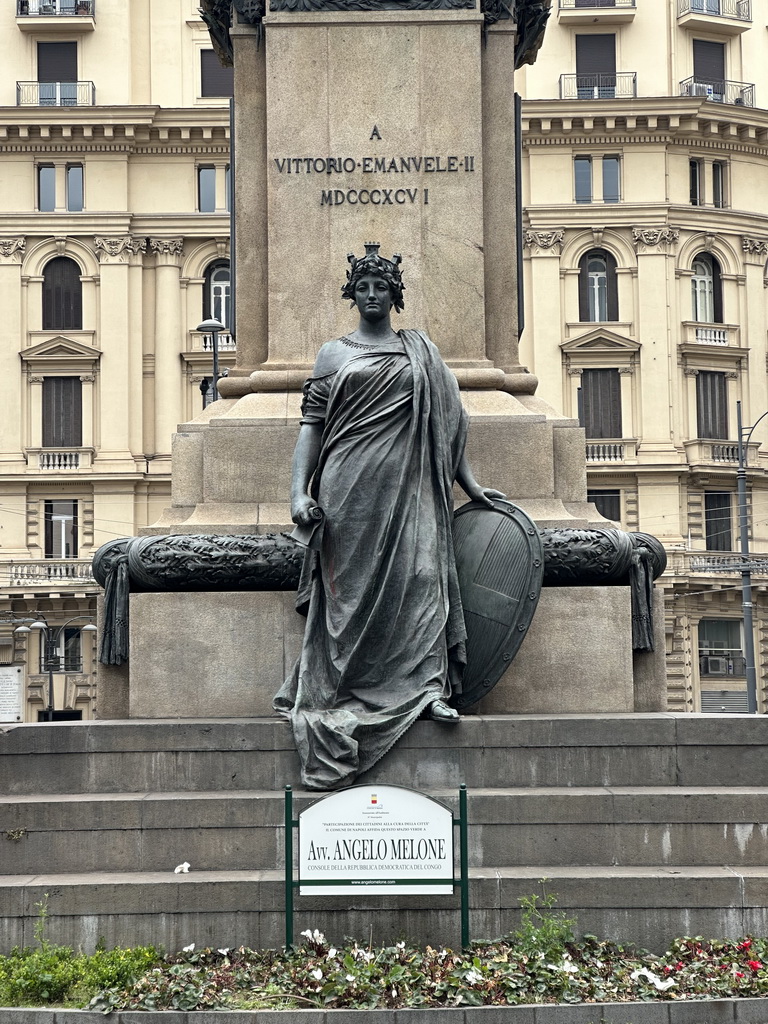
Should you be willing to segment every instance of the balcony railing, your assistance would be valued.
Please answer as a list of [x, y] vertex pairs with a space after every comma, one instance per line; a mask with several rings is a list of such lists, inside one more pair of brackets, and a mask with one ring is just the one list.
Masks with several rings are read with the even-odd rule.
[[680, 95], [685, 96], [693, 96], [717, 102], [751, 107], [755, 107], [755, 89], [754, 84], [725, 80], [719, 81], [701, 81], [693, 77], [680, 81]]
[[78, 469], [80, 464], [80, 454], [79, 450], [71, 451], [59, 450], [61, 451], [47, 450], [40, 452], [38, 458], [39, 464], [39, 468], [43, 470], [61, 470]]
[[[727, 575], [740, 576], [741, 558], [737, 552], [720, 554], [710, 554], [698, 552], [668, 550], [668, 562], [667, 571], [668, 575], [686, 575], [690, 573], [715, 574], [719, 576]], [[768, 554], [750, 554], [749, 563], [751, 575], [768, 576]]]
[[695, 341], [700, 344], [715, 345], [728, 345], [728, 331], [724, 328], [700, 327], [695, 327]]
[[685, 345], [700, 345], [730, 347], [739, 347], [739, 325], [727, 324], [717, 324], [692, 321], [682, 321], [682, 340]]
[[747, 22], [751, 22], [751, 0], [678, 0], [678, 18], [690, 14], [701, 14], [734, 19]]
[[635, 72], [619, 72], [607, 74], [591, 74], [587, 75], [567, 74], [560, 76], [560, 98], [586, 100], [597, 99], [634, 98], [637, 94], [637, 76]]
[[95, 104], [95, 89], [93, 81], [80, 81], [76, 82], [17, 82], [17, 106], [90, 106]]
[[92, 573], [92, 565], [90, 560], [68, 559], [57, 560], [53, 559], [46, 559], [23, 562], [10, 562], [8, 569], [9, 577], [11, 586], [33, 586], [38, 584], [95, 582]]
[[[686, 455], [686, 460], [689, 465], [708, 465], [736, 469], [738, 462], [738, 442], [725, 440], [693, 439], [682, 442]], [[754, 469], [758, 463], [759, 442], [750, 442], [746, 448], [746, 466]]]
[[[236, 346], [235, 340], [229, 333], [219, 333], [218, 338], [218, 351], [236, 351]], [[213, 344], [211, 336], [207, 334], [202, 334], [202, 347], [203, 351], [213, 351]]]
[[591, 463], [618, 463], [635, 460], [637, 444], [636, 439], [622, 440], [586, 441], [586, 462]]
[[636, 4], [635, 0], [559, 0], [559, 8], [562, 10], [566, 9], [607, 8], [616, 8], [620, 9], [631, 8], [635, 8]]
[[30, 468], [50, 472], [70, 472], [92, 468], [94, 456], [94, 448], [26, 448], [27, 461]]
[[95, 13], [95, 0], [17, 0], [17, 17], [36, 16], [80, 16], [93, 17]]

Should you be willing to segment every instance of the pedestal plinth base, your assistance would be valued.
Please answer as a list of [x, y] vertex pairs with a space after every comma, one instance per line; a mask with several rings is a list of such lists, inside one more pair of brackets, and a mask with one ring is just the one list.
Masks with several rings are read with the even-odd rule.
[[[293, 609], [293, 592], [137, 593], [130, 598], [131, 641], [126, 708], [127, 717], [145, 719], [255, 717], [271, 715], [271, 701], [299, 653], [305, 621]], [[545, 588], [531, 628], [511, 668], [476, 709], [482, 713], [572, 713], [633, 712], [635, 707], [629, 588], [592, 587], [579, 589]], [[663, 658], [641, 655], [645, 698], [644, 711], [664, 710], [665, 687]], [[108, 670], [112, 716], [121, 703], [115, 695], [127, 670]], [[657, 694], [658, 707], [648, 707], [648, 692]]]

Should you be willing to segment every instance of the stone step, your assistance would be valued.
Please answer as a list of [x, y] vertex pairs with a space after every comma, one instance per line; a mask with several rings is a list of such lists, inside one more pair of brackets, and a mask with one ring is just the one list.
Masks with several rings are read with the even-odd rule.
[[[727, 864], [740, 866], [768, 864], [768, 789], [760, 787], [576, 787], [568, 788], [509, 788], [468, 790], [471, 865], [479, 867], [500, 864], [582, 865]], [[11, 841], [0, 842], [0, 874], [22, 874], [48, 871], [53, 864], [60, 871], [167, 871], [186, 860], [197, 870], [269, 870], [283, 865], [283, 793], [243, 790], [235, 792], [22, 795], [0, 798], [0, 834]], [[429, 794], [457, 810], [457, 790], [432, 790]], [[318, 797], [298, 790], [294, 795], [295, 814]]]
[[[194, 871], [182, 876], [167, 872], [105, 872], [0, 876], [0, 946], [5, 952], [15, 945], [33, 944], [40, 903], [47, 904], [46, 936], [50, 941], [91, 950], [101, 940], [109, 946], [154, 943], [172, 951], [188, 945], [277, 947], [284, 942], [284, 883], [280, 871]], [[632, 942], [661, 953], [672, 939], [683, 934], [735, 938], [748, 934], [766, 934], [768, 923], [768, 867], [715, 866], [563, 867], [532, 865], [521, 867], [475, 868], [470, 873], [471, 932], [474, 939], [499, 937], [519, 925], [519, 898], [544, 891], [557, 895], [557, 909], [577, 918], [577, 934], [591, 933]], [[458, 891], [454, 896], [367, 896], [357, 891], [350, 897], [296, 897], [294, 931], [319, 928], [335, 943], [348, 936], [379, 944], [401, 940], [455, 946], [460, 942]]]
[[[739, 786], [746, 780], [768, 778], [768, 716], [671, 714], [647, 715], [588, 715], [464, 716], [457, 729], [419, 721], [365, 777], [365, 782], [398, 784], [427, 791], [466, 784], [469, 788], [587, 786]], [[298, 764], [289, 726], [277, 718], [252, 719], [59, 723], [0, 727], [0, 791], [7, 794], [280, 790], [287, 784], [298, 785]]]

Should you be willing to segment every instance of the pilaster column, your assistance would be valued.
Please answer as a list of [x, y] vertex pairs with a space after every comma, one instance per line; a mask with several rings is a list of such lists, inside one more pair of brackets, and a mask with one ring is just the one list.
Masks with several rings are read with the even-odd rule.
[[[679, 237], [679, 230], [666, 226], [654, 227], [636, 227], [631, 230], [638, 261], [638, 295], [644, 298], [636, 304], [637, 320], [636, 336], [643, 340], [642, 361], [668, 368], [666, 373], [661, 373], [660, 380], [666, 380], [665, 386], [643, 387], [641, 397], [641, 418], [643, 438], [643, 453], [653, 461], [654, 453], [658, 459], [667, 459], [674, 448], [673, 438], [679, 433], [682, 423], [674, 421], [674, 410], [678, 408], [679, 374], [677, 368], [677, 344], [680, 339], [680, 318], [674, 298], [670, 291], [674, 284], [670, 261], [674, 255]], [[683, 436], [692, 436], [683, 430]]]
[[29, 391], [29, 448], [42, 448], [42, 420], [43, 398], [43, 384], [44, 378], [40, 376], [32, 376], [28, 377]]
[[155, 413], [154, 417], [156, 454], [170, 457], [172, 437], [182, 419], [181, 408], [182, 377], [180, 359], [182, 336], [180, 269], [183, 252], [183, 238], [149, 238], [149, 249], [155, 256]]
[[80, 375], [82, 394], [82, 416], [81, 420], [82, 430], [82, 447], [91, 448], [95, 447], [94, 436], [94, 387], [95, 377], [91, 375]]
[[520, 365], [518, 347], [517, 275], [523, 270], [517, 267], [516, 242], [516, 209], [514, 198], [518, 185], [515, 172], [514, 70], [517, 27], [513, 19], [505, 19], [487, 27], [482, 49], [483, 183], [485, 317], [486, 356], [511, 375], [525, 371]]
[[541, 381], [539, 396], [559, 410], [565, 397], [562, 393], [562, 366], [560, 345], [564, 323], [567, 319], [561, 304], [561, 256], [564, 239], [564, 228], [546, 229], [532, 228], [524, 232], [524, 246], [529, 256], [521, 268], [521, 274], [527, 270], [528, 322], [523, 340], [526, 362]]
[[269, 359], [268, 327], [268, 226], [266, 68], [266, 42], [260, 39], [257, 27], [252, 25], [234, 25], [231, 32], [234, 51], [235, 135], [233, 142], [237, 171], [234, 181], [236, 232], [236, 327], [237, 345], [236, 366], [218, 383], [221, 397], [234, 397], [251, 392], [250, 373]]
[[144, 260], [147, 250], [147, 239], [133, 237], [128, 252], [128, 290], [129, 296], [128, 319], [128, 337], [129, 409], [129, 447], [133, 457], [138, 458], [145, 452], [142, 425], [143, 417], [142, 328], [143, 316], [143, 288]]
[[107, 237], [95, 236], [93, 246], [100, 263], [100, 347], [108, 349], [109, 355], [103, 359], [100, 377], [100, 396], [102, 413], [99, 425], [100, 459], [125, 458], [127, 436], [126, 425], [130, 426], [130, 411], [128, 404], [130, 392], [128, 314], [128, 258], [132, 241], [131, 236]]
[[[3, 335], [6, 343], [0, 347], [0, 379], [9, 382], [17, 379], [19, 358], [18, 353], [24, 346], [23, 326], [21, 318], [22, 301], [8, 301], [4, 303], [3, 320]], [[0, 295], [21, 297], [20, 279], [21, 275], [21, 265], [27, 241], [23, 236], [0, 238]], [[21, 452], [21, 395], [18, 386], [4, 388], [3, 413], [6, 450]]]
[[[741, 345], [752, 350], [752, 372], [746, 374], [742, 382], [744, 424], [751, 425], [766, 411], [765, 398], [765, 379], [755, 351], [762, 351], [762, 344], [758, 345], [758, 339], [764, 339], [766, 293], [764, 281], [765, 267], [768, 256], [768, 239], [743, 236], [741, 240], [746, 281], [744, 289], [745, 314], [741, 321]], [[765, 445], [768, 440], [768, 425], [765, 420], [756, 427], [753, 439]]]

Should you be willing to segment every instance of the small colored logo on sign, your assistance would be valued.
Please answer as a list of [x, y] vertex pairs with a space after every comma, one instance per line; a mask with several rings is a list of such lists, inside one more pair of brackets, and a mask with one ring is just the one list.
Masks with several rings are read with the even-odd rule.
[[378, 799], [377, 794], [373, 793], [372, 792], [370, 799], [370, 801], [371, 805], [375, 805], [378, 803]]

